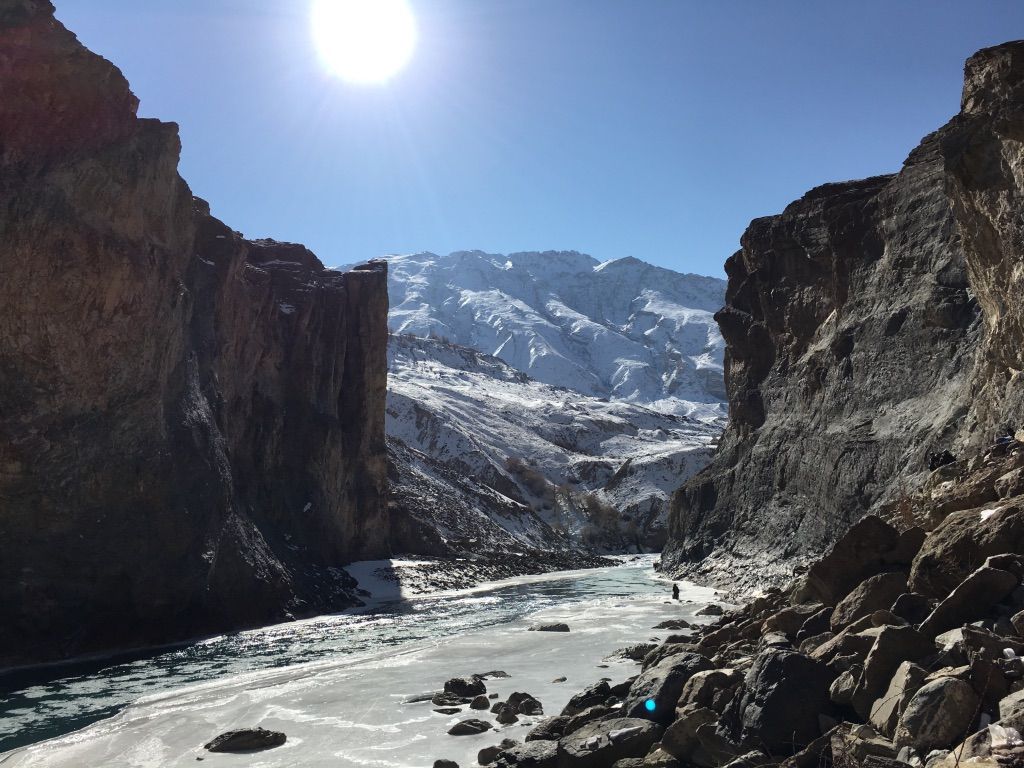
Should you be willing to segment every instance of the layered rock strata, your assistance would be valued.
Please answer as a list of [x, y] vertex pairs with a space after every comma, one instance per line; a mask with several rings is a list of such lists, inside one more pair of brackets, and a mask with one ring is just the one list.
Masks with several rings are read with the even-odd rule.
[[816, 188], [776, 216], [755, 220], [743, 236], [741, 250], [729, 259], [726, 306], [716, 315], [727, 343], [726, 375], [731, 421], [712, 465], [682, 488], [673, 501], [666, 564], [671, 570], [719, 578], [730, 572], [748, 586], [786, 581], [794, 566], [822, 551], [864, 514], [895, 507], [927, 477], [929, 454], [948, 449], [957, 456], [978, 449], [1019, 426], [1024, 415], [1024, 390], [1021, 386], [1024, 322], [1021, 218], [1024, 214], [1024, 41], [982, 50], [967, 61], [961, 113], [922, 141], [897, 174]]
[[117, 68], [84, 48], [55, 18], [49, 0], [0, 0], [0, 395], [0, 666], [177, 639], [352, 604], [352, 582], [338, 567], [350, 560], [388, 553], [384, 425], [387, 325], [386, 265], [376, 263], [342, 274], [328, 270], [303, 246], [245, 239], [213, 217], [176, 172], [180, 147], [176, 125], [136, 117], [137, 101]]

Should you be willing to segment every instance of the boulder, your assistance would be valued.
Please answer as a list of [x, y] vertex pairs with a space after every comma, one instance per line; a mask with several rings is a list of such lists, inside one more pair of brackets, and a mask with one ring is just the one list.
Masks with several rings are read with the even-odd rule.
[[444, 692], [451, 695], [468, 699], [481, 695], [486, 694], [486, 689], [485, 685], [481, 679], [475, 676], [468, 678], [454, 678], [447, 681], [444, 685]]
[[638, 662], [642, 662], [646, 656], [659, 645], [655, 643], [642, 643], [620, 649], [607, 659], [608, 660], [619, 658]]
[[518, 722], [518, 718], [515, 707], [505, 703], [498, 708], [496, 715], [496, 722], [502, 725], [509, 725]]
[[860, 717], [867, 719], [872, 705], [886, 690], [896, 671], [904, 661], [919, 662], [934, 654], [936, 649], [931, 640], [921, 633], [910, 627], [881, 627], [864, 664], [864, 668], [853, 695], [853, 707]]
[[866, 579], [859, 584], [836, 605], [831, 617], [831, 629], [836, 632], [860, 618], [871, 615], [876, 611], [890, 608], [900, 595], [907, 591], [907, 573], [895, 571], [876, 575]]
[[570, 632], [570, 629], [568, 625], [564, 623], [551, 623], [549, 624], [543, 624], [530, 626], [528, 631], [549, 632]]
[[573, 716], [593, 706], [604, 703], [612, 693], [607, 681], [602, 680], [590, 686], [572, 697], [560, 713], [565, 716]]
[[483, 748], [478, 752], [477, 759], [478, 764], [484, 766], [489, 765], [496, 761], [501, 752], [516, 746], [517, 742], [511, 739], [503, 739], [499, 745], [495, 745]]
[[691, 706], [679, 712], [677, 717], [665, 731], [661, 739], [661, 746], [664, 751], [680, 760], [691, 763], [702, 762], [706, 763], [707, 759], [702, 760], [700, 755], [694, 754], [702, 750], [701, 744], [697, 737], [697, 729], [706, 724], [715, 723], [718, 719], [718, 713], [708, 708]]
[[795, 637], [805, 623], [814, 615], [828, 609], [823, 607], [821, 603], [806, 603], [787, 607], [768, 617], [763, 623], [762, 632], [780, 632], [791, 637]]
[[283, 732], [273, 731], [260, 727], [256, 728], [231, 730], [221, 734], [203, 746], [207, 751], [221, 753], [232, 753], [262, 751], [283, 745], [287, 738]]
[[924, 539], [924, 532], [917, 527], [902, 534], [876, 516], [870, 514], [857, 522], [838, 540], [829, 553], [812, 565], [793, 592], [792, 599], [794, 603], [817, 601], [827, 605], [835, 605], [863, 580], [882, 571], [892, 570], [894, 566], [909, 566]]
[[991, 514], [982, 516], [980, 508], [952, 513], [942, 521], [930, 535], [915, 559], [911, 570], [909, 582], [911, 590], [940, 600], [950, 594], [960, 583], [964, 581], [984, 558], [1005, 553], [1024, 552], [1024, 512], [1019, 503], [1004, 503]]
[[475, 735], [486, 731], [492, 729], [492, 725], [488, 722], [479, 719], [471, 718], [457, 723], [448, 730], [448, 734], [453, 736], [470, 735]]
[[541, 703], [530, 694], [523, 692], [514, 692], [508, 698], [506, 703], [516, 714], [533, 715], [542, 715], [543, 711]]
[[906, 705], [895, 730], [894, 742], [898, 747], [909, 746], [921, 753], [926, 753], [931, 750], [948, 748], [958, 743], [966, 736], [978, 712], [979, 700], [971, 685], [957, 678], [947, 677], [927, 683], [918, 690]]
[[830, 630], [831, 626], [831, 615], [834, 608], [825, 606], [817, 612], [810, 616], [800, 627], [795, 637], [796, 643], [801, 643], [808, 638], [819, 635]]
[[470, 703], [472, 699], [450, 693], [438, 693], [433, 696], [431, 701], [435, 706], [442, 707], [455, 707], [465, 705]]
[[897, 670], [884, 694], [872, 705], [869, 717], [870, 723], [880, 732], [888, 737], [892, 737], [901, 714], [912, 697], [925, 683], [927, 670], [911, 662], [903, 662]]
[[570, 717], [562, 715], [545, 719], [540, 723], [528, 732], [525, 738], [526, 742], [537, 740], [556, 741], [563, 736], [566, 728], [571, 719]]
[[667, 643], [659, 646], [648, 654], [642, 662], [641, 669], [644, 670], [659, 663], [664, 659], [668, 657], [684, 653], [689, 653], [698, 652], [698, 647], [692, 643], [681, 643], [673, 644]]
[[605, 768], [619, 759], [644, 756], [661, 735], [663, 730], [661, 726], [646, 719], [630, 718], [617, 718], [590, 723], [575, 733], [558, 741], [559, 768]]
[[842, 707], [848, 707], [852, 705], [854, 691], [856, 688], [858, 678], [862, 671], [862, 667], [858, 665], [842, 673], [835, 679], [830, 687], [829, 694], [831, 701], [835, 704]]
[[604, 718], [616, 712], [615, 708], [604, 705], [596, 705], [570, 718], [564, 727], [562, 736], [566, 736], [578, 730], [588, 723]]
[[[819, 634], [804, 638], [799, 642], [798, 650], [807, 655], [811, 655], [816, 650], [837, 636], [831, 632], [824, 632]], [[798, 633], [798, 638], [801, 636]]]
[[791, 754], [820, 736], [818, 715], [830, 713], [833, 709], [829, 696], [829, 689], [835, 676], [825, 664], [794, 651], [784, 650], [769, 650], [760, 654], [746, 675], [743, 693], [739, 703], [739, 723], [740, 731], [738, 741], [744, 744], [756, 745], [772, 754]]
[[490, 699], [485, 695], [479, 695], [472, 700], [470, 707], [475, 710], [487, 710], [491, 707]]
[[[672, 720], [675, 708], [686, 683], [697, 672], [705, 671], [714, 668], [712, 662], [706, 657], [696, 653], [682, 653], [665, 659], [656, 665], [643, 671], [634, 682], [624, 701], [624, 712], [627, 718], [641, 718], [650, 720], [666, 725]], [[653, 708], [647, 703], [653, 701]]]
[[865, 766], [875, 759], [892, 760], [896, 758], [898, 751], [894, 744], [884, 738], [868, 725], [855, 725], [844, 723], [830, 731], [831, 752], [833, 765], [840, 766]]
[[907, 592], [899, 596], [891, 607], [892, 613], [911, 624], [920, 624], [932, 610], [931, 600], [924, 595], [912, 592]]
[[445, 715], [450, 715], [458, 713], [462, 711], [460, 707], [438, 707], [432, 711]]
[[535, 741], [524, 744], [518, 744], [500, 752], [494, 764], [496, 768], [560, 768], [557, 742], [551, 741]]
[[974, 620], [984, 618], [994, 606], [1005, 598], [1020, 583], [1017, 574], [987, 566], [983, 566], [973, 572], [939, 603], [920, 626], [920, 632], [933, 637], [943, 632]]
[[701, 707], [710, 707], [718, 691], [735, 685], [742, 680], [742, 675], [738, 670], [730, 669], [714, 669], [694, 673], [684, 686], [678, 702], [680, 707], [692, 704]]
[[665, 620], [652, 628], [655, 629], [683, 630], [692, 628], [694, 625], [687, 621], [682, 619]]
[[711, 603], [698, 610], [695, 614], [697, 616], [720, 616], [724, 615], [724, 608], [716, 603]]
[[445, 759], [439, 759], [434, 761], [433, 768], [459, 768], [458, 763], [454, 761]]

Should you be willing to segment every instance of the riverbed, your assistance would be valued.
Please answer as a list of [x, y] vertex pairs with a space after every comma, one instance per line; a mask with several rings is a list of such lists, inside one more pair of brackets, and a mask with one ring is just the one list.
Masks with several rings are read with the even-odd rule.
[[[376, 594], [365, 609], [222, 636], [120, 662], [96, 662], [55, 672], [7, 689], [0, 710], [0, 727], [6, 748], [22, 745], [0, 755], [2, 768], [29, 766], [195, 766], [199, 757], [205, 766], [283, 767], [288, 766], [363, 766], [375, 768], [429, 768], [437, 758], [453, 759], [464, 767], [476, 765], [476, 751], [506, 738], [520, 740], [542, 717], [521, 717], [520, 722], [476, 736], [449, 736], [446, 731], [458, 720], [476, 716], [494, 722], [492, 714], [465, 709], [457, 715], [438, 714], [431, 703], [406, 703], [410, 699], [441, 688], [448, 678], [500, 670], [510, 677], [487, 680], [488, 693], [528, 692], [541, 701], [547, 714], [557, 714], [573, 694], [604, 677], [616, 684], [639, 671], [637, 663], [607, 658], [621, 647], [665, 638], [669, 632], [652, 628], [669, 617], [704, 622], [695, 612], [714, 598], [714, 591], [680, 582], [681, 601], [670, 601], [670, 584], [652, 569], [654, 555], [613, 567], [521, 577], [458, 591], [409, 598], [373, 579], [366, 567], [362, 584]], [[259, 754], [233, 755], [207, 753], [201, 745], [226, 729], [258, 726], [284, 732], [288, 737], [285, 745]], [[567, 622], [569, 633], [527, 631], [532, 624]]]

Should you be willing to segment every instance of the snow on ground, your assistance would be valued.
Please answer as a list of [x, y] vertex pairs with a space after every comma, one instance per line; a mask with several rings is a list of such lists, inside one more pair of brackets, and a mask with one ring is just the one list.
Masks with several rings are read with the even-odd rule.
[[693, 414], [695, 404], [715, 405], [724, 400], [723, 365], [724, 342], [712, 315], [724, 304], [724, 280], [674, 272], [629, 257], [599, 264], [594, 258], [574, 252], [517, 253], [508, 256], [465, 251], [443, 256], [427, 253], [388, 257], [391, 331], [424, 337], [433, 334], [499, 358], [537, 380], [590, 395], [646, 404], [674, 414]]
[[[698, 418], [659, 412], [635, 403], [598, 398], [535, 381], [496, 358], [435, 339], [393, 336], [389, 348], [388, 435], [416, 452], [397, 459], [415, 474], [401, 478], [398, 485], [416, 486], [415, 497], [429, 500], [424, 515], [444, 508], [446, 498], [460, 498], [463, 516], [432, 514], [431, 525], [446, 538], [468, 537], [491, 540], [497, 530], [504, 531], [521, 546], [544, 548], [556, 542], [552, 531], [561, 531], [578, 542], [593, 517], [582, 496], [590, 491], [633, 521], [621, 521], [623, 530], [635, 528], [635, 535], [609, 536], [607, 547], [659, 549], [663, 541], [667, 500], [675, 489], [705, 465], [724, 423], [718, 406], [707, 405]], [[467, 529], [467, 517], [480, 523]]]

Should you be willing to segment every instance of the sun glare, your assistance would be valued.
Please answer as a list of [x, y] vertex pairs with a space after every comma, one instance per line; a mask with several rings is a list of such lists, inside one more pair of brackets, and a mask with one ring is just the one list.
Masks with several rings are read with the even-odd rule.
[[313, 35], [319, 55], [324, 64], [332, 73], [349, 82], [368, 84], [385, 82], [399, 72], [408, 62], [415, 48], [417, 33], [415, 18], [407, 0], [314, 0], [311, 17]]

